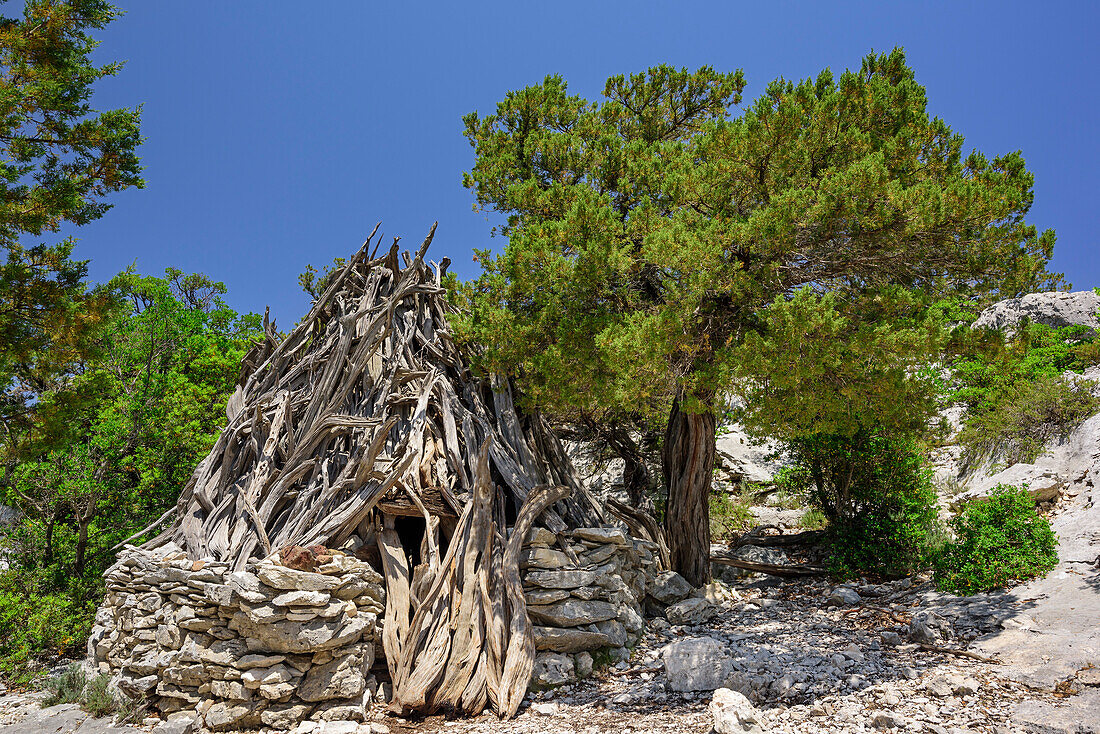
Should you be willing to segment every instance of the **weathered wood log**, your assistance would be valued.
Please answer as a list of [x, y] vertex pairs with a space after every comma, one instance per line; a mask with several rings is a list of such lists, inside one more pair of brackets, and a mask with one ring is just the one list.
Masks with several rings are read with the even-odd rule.
[[801, 577], [823, 575], [828, 574], [828, 569], [818, 566], [795, 564], [773, 564], [753, 562], [711, 553], [710, 562], [780, 577]]

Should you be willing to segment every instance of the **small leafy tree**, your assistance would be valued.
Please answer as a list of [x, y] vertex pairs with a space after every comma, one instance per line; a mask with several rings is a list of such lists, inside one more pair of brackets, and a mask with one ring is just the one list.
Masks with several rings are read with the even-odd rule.
[[598, 103], [570, 94], [561, 76], [506, 95], [493, 114], [466, 116], [466, 135], [475, 152], [475, 164], [464, 180], [480, 207], [504, 214], [507, 245], [499, 255], [478, 252], [484, 274], [461, 293], [469, 315], [456, 325], [462, 337], [488, 346], [482, 367], [518, 374], [530, 403], [560, 409], [607, 409], [653, 416], [665, 406], [662, 471], [669, 492], [666, 519], [674, 567], [695, 585], [708, 578], [709, 523], [707, 513], [719, 395], [728, 388], [744, 338], [758, 330], [763, 310], [803, 288], [834, 294], [840, 303], [872, 302], [879, 291], [895, 300], [898, 289], [927, 297], [949, 293], [1014, 295], [1058, 282], [1044, 271], [1055, 237], [1025, 224], [1034, 182], [1018, 152], [989, 159], [976, 151], [964, 156], [962, 137], [927, 112], [926, 95], [900, 51], [866, 57], [859, 69], [795, 82], [776, 80], [741, 115], [730, 115], [745, 85], [743, 74], [655, 67], [644, 73], [610, 78]]
[[[12, 606], [7, 614], [0, 614], [0, 640], [11, 639], [11, 645], [0, 643], [0, 670], [19, 678], [29, 657], [53, 651], [70, 652], [81, 645], [101, 590], [101, 577], [114, 545], [153, 522], [174, 505], [183, 486], [226, 422], [225, 405], [237, 382], [242, 358], [255, 340], [263, 337], [259, 315], [238, 315], [221, 300], [226, 287], [206, 277], [169, 269], [163, 279], [123, 272], [109, 285], [116, 308], [104, 325], [96, 354], [78, 369], [39, 394], [32, 422], [22, 436], [6, 488], [0, 488], [0, 501], [19, 507], [24, 517], [9, 532], [1, 549], [12, 567], [0, 576], [0, 590]], [[19, 629], [57, 630], [57, 634], [20, 634]]]

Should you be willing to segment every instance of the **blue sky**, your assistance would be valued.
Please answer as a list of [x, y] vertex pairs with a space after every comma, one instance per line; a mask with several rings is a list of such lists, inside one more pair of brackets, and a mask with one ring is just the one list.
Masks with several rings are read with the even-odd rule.
[[441, 222], [431, 255], [451, 257], [461, 278], [477, 274], [470, 249], [494, 244], [485, 215], [471, 211], [472, 197], [461, 185], [461, 173], [472, 166], [472, 152], [462, 135], [461, 116], [470, 111], [490, 112], [506, 92], [560, 72], [574, 91], [594, 98], [609, 75], [643, 70], [658, 63], [746, 71], [749, 101], [774, 77], [811, 77], [823, 68], [857, 67], [865, 52], [903, 46], [929, 96], [930, 108], [987, 155], [1021, 149], [1038, 181], [1031, 222], [1059, 233], [1054, 264], [1078, 289], [1100, 285], [1100, 266], [1095, 257], [1098, 225], [1100, 80], [1100, 6], [1094, 3], [690, 2], [482, 2], [448, 3], [288, 2], [281, 0], [118, 0], [127, 13], [103, 32], [98, 58], [128, 62], [118, 77], [101, 82], [94, 102], [101, 108], [142, 104], [146, 190], [123, 192], [105, 218], [78, 230], [77, 256], [91, 260], [91, 276], [101, 282], [135, 261], [140, 272], [157, 274], [167, 266], [203, 272], [228, 284], [232, 306], [260, 311], [268, 304], [284, 329], [309, 305], [296, 280], [306, 263], [322, 264], [355, 250], [379, 219], [385, 232], [416, 245], [434, 219]]

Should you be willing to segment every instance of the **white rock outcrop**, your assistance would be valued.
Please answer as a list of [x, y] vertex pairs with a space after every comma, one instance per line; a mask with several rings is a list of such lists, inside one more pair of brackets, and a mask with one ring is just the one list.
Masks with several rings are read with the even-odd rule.
[[1097, 329], [1100, 325], [1097, 315], [1100, 310], [1100, 295], [1090, 291], [1032, 293], [1022, 297], [1000, 301], [985, 309], [972, 326], [976, 328], [1012, 329], [1025, 318], [1032, 322], [1054, 327], [1081, 325]]

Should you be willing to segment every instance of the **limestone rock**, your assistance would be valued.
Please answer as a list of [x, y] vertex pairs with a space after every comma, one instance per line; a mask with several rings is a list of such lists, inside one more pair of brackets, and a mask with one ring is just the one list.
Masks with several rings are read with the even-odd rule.
[[557, 538], [556, 534], [549, 530], [541, 527], [533, 527], [528, 533], [524, 543], [531, 545], [550, 546], [557, 542]]
[[298, 696], [304, 701], [311, 702], [334, 699], [350, 698], [362, 694], [366, 683], [363, 671], [364, 666], [361, 656], [350, 654], [335, 658], [327, 663], [313, 666], [307, 673], [299, 688]]
[[530, 606], [526, 609], [532, 620], [545, 625], [559, 627], [572, 627], [594, 623], [615, 618], [619, 612], [613, 604], [601, 601], [585, 601], [570, 598], [550, 605], [536, 606]]
[[565, 628], [538, 626], [533, 626], [533, 633], [536, 650], [563, 653], [573, 653], [583, 651], [593, 650], [613, 645], [611, 641], [605, 634], [573, 628]]
[[317, 591], [310, 591], [295, 590], [286, 592], [275, 597], [271, 600], [271, 604], [281, 607], [308, 606], [325, 606], [329, 603], [330, 597], [328, 593]]
[[1033, 464], [1018, 463], [992, 475], [975, 479], [970, 482], [970, 489], [955, 498], [955, 503], [988, 496], [996, 486], [1001, 484], [1024, 487], [1037, 503], [1051, 501], [1058, 498], [1069, 482], [1058, 470], [1050, 467]]
[[760, 724], [758, 712], [743, 694], [727, 688], [720, 688], [715, 690], [708, 709], [713, 721], [713, 727], [715, 734], [754, 734], [763, 731]]
[[584, 540], [600, 544], [613, 544], [624, 546], [629, 545], [629, 540], [622, 530], [615, 528], [579, 528], [572, 531], [572, 535], [574, 539]]
[[258, 565], [258, 578], [268, 585], [278, 589], [310, 591], [331, 591], [341, 586], [344, 582], [341, 578], [303, 571], [299, 571], [268, 563], [262, 563]]
[[652, 586], [647, 590], [649, 595], [663, 604], [670, 604], [675, 603], [689, 596], [692, 592], [692, 586], [682, 576], [674, 571], [666, 571], [657, 576]]
[[696, 625], [703, 624], [715, 615], [717, 611], [717, 607], [704, 598], [690, 597], [669, 606], [665, 611], [666, 618], [672, 625]]
[[574, 569], [559, 569], [558, 570], [532, 571], [525, 576], [525, 582], [544, 588], [553, 589], [573, 589], [590, 585], [597, 579], [597, 573], [593, 571]]
[[1092, 291], [1079, 291], [1070, 293], [1058, 292], [1030, 293], [1020, 298], [1007, 299], [996, 303], [984, 310], [973, 324], [972, 328], [1011, 329], [1019, 324], [1025, 318], [1032, 322], [1054, 327], [1081, 325], [1095, 329], [1100, 328], [1096, 313], [1100, 310], [1100, 296]]
[[827, 601], [827, 606], [852, 606], [861, 603], [862, 599], [858, 592], [851, 588], [845, 586], [841, 586], [834, 589], [829, 595]]
[[732, 660], [718, 640], [710, 637], [699, 637], [679, 640], [664, 647], [661, 652], [669, 685], [674, 690], [682, 692], [712, 690], [722, 687], [733, 669]]
[[594, 666], [594, 660], [591, 654], [585, 650], [577, 653], [574, 657], [575, 674], [579, 678], [586, 678], [592, 674]]
[[320, 619], [304, 622], [277, 622], [273, 624], [255, 624], [245, 614], [239, 613], [233, 617], [230, 626], [246, 638], [250, 650], [283, 653], [300, 653], [337, 648], [357, 641], [365, 631], [374, 626], [374, 614], [359, 614], [353, 618]]
[[563, 552], [546, 547], [535, 546], [524, 550], [521, 556], [521, 566], [526, 567], [535, 567], [545, 569], [559, 569], [571, 564], [570, 558]]
[[545, 652], [537, 655], [534, 662], [531, 685], [533, 688], [540, 689], [556, 687], [572, 681], [576, 678], [574, 662], [571, 657], [559, 653]]
[[934, 645], [940, 645], [946, 636], [950, 634], [950, 623], [940, 615], [930, 610], [923, 610], [914, 615], [910, 623], [909, 634], [911, 640], [918, 643]]
[[261, 723], [276, 729], [290, 729], [307, 716], [311, 707], [303, 704], [283, 704], [270, 707], [260, 713]]

